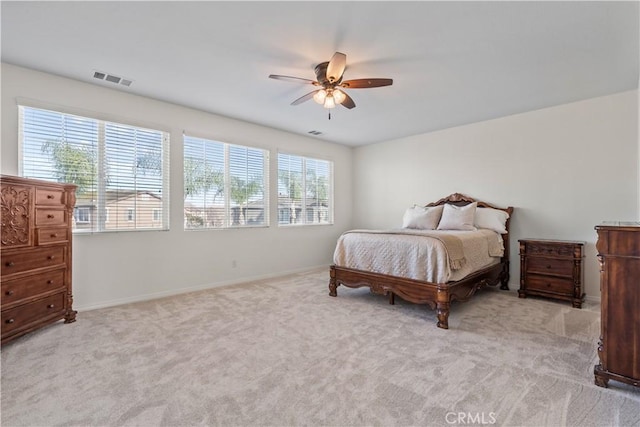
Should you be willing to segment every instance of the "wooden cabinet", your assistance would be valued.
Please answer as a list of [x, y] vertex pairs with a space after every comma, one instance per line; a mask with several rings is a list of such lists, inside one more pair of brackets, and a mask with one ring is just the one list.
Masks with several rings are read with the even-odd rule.
[[601, 302], [601, 334], [598, 348], [599, 364], [594, 367], [595, 384], [606, 388], [610, 379], [630, 384], [636, 386], [640, 386], [640, 222], [607, 222], [595, 227], [598, 237], [596, 246], [600, 268]]
[[75, 186], [2, 175], [0, 179], [1, 195], [1, 239], [0, 266], [2, 283], [1, 318], [2, 323], [1, 336], [2, 344], [36, 329], [62, 319], [67, 323], [75, 322], [76, 312], [72, 308], [71, 256], [72, 252], [71, 220], [75, 203]]
[[585, 295], [582, 290], [583, 276], [582, 262], [584, 257], [584, 242], [576, 241], [519, 239], [521, 264], [519, 297], [524, 298], [529, 295], [534, 295], [570, 301], [575, 308], [581, 308]]

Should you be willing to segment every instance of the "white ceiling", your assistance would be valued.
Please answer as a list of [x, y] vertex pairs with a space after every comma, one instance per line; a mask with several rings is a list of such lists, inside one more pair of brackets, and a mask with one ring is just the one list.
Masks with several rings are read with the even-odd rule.
[[[639, 2], [518, 2], [228, 2], [210, 1], [188, 2], [75, 2], [1, 2], [1, 61], [301, 134], [314, 130], [324, 132], [315, 138], [355, 146], [418, 134], [637, 88], [639, 76]], [[269, 79], [271, 73], [314, 79], [314, 65], [328, 60], [336, 50], [348, 55], [344, 79], [379, 77], [395, 79], [392, 87], [347, 90], [358, 106], [351, 110], [337, 107], [328, 121], [326, 110], [311, 101], [292, 107], [290, 103], [314, 87]], [[96, 70], [134, 80], [129, 88], [93, 79]]]

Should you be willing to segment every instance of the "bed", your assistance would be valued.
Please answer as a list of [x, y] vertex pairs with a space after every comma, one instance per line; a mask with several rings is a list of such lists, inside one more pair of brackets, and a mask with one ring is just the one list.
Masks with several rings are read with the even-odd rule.
[[[430, 225], [417, 229], [412, 226], [389, 230], [350, 230], [339, 237], [334, 255], [334, 264], [330, 266], [329, 296], [337, 297], [337, 288], [341, 285], [351, 288], [369, 287], [372, 293], [388, 296], [390, 304], [394, 304], [396, 296], [413, 303], [428, 305], [437, 312], [437, 326], [448, 330], [448, 320], [452, 301], [467, 301], [479, 290], [487, 286], [501, 285], [500, 289], [508, 290], [509, 272], [509, 222], [513, 212], [513, 207], [501, 208], [458, 193], [454, 193], [422, 208], [431, 215]], [[501, 227], [493, 227], [493, 231], [467, 224], [467, 228], [449, 230], [443, 224], [455, 210], [472, 210], [478, 212], [475, 218], [478, 222], [481, 213], [497, 213], [504, 217]], [[469, 255], [468, 249], [475, 246], [480, 252], [486, 240], [486, 251], [490, 253], [489, 259], [476, 260], [480, 255]], [[502, 246], [497, 253], [494, 239]], [[436, 224], [444, 230], [432, 228]], [[430, 267], [424, 268], [423, 263], [428, 263]], [[440, 217], [434, 217], [439, 210]]]

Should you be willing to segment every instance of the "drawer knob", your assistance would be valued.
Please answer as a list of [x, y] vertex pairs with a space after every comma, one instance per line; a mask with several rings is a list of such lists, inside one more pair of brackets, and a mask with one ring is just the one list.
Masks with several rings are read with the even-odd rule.
[[51, 309], [55, 307], [55, 306], [54, 304], [50, 304], [46, 307], [49, 309]]
[[55, 256], [51, 255], [46, 258], [49, 260], [54, 260], [55, 258]]
[[551, 283], [547, 283], [547, 287], [551, 287]]
[[54, 215], [53, 214], [49, 214], [48, 213], [47, 218], [52, 219], [54, 218]]
[[16, 321], [12, 318], [8, 319], [5, 322], [5, 323], [10, 324], [14, 323]]
[[47, 199], [52, 199], [55, 197], [53, 195], [49, 194], [47, 195]]
[[13, 290], [9, 290], [5, 292], [5, 295], [10, 296], [11, 296], [15, 293], [14, 292]]
[[52, 284], [55, 282], [53, 280], [49, 280], [48, 279], [47, 284]]
[[15, 265], [14, 262], [8, 262], [5, 264], [7, 267], [11, 267]]
[[551, 269], [551, 265], [547, 265], [546, 269], [547, 267], [547, 269]]
[[57, 233], [54, 233], [50, 235], [51, 238], [55, 238], [59, 236], [58, 235]]

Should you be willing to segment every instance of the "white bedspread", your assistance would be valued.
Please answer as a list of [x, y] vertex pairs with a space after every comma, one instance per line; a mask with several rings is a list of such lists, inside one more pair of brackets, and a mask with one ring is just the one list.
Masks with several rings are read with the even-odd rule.
[[[484, 229], [472, 231], [394, 229], [392, 230], [353, 230], [345, 232], [339, 237], [334, 254], [334, 263], [338, 266], [437, 283], [460, 280], [475, 271], [499, 263], [504, 251], [503, 236], [493, 231]], [[458, 237], [461, 243], [463, 258], [452, 263], [444, 240], [437, 237], [440, 233]], [[455, 251], [459, 251], [459, 243]]]

